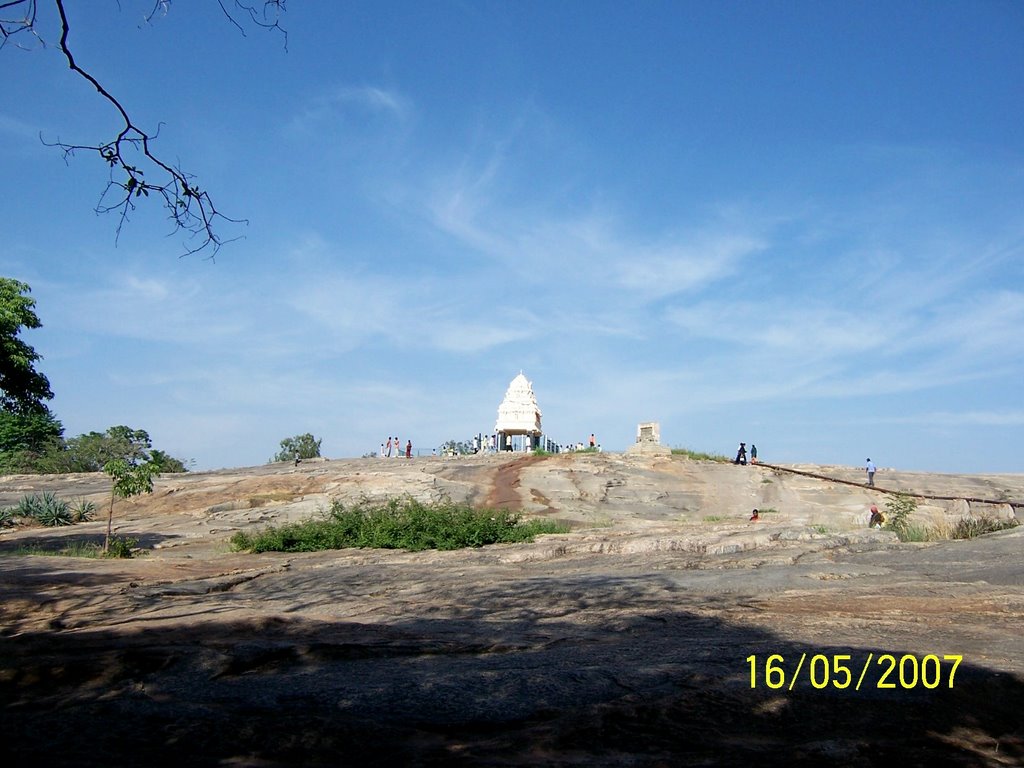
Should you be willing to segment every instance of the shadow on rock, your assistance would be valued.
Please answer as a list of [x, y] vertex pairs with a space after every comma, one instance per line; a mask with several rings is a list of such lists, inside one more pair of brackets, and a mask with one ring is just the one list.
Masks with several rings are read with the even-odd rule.
[[[1018, 765], [1024, 762], [1024, 680], [963, 661], [950, 688], [948, 663], [936, 688], [901, 684], [898, 672], [882, 680], [887, 664], [863, 665], [869, 654], [924, 656], [895, 648], [815, 647], [784, 641], [771, 633], [701, 615], [700, 610], [666, 610], [632, 588], [632, 579], [604, 579], [559, 583], [560, 595], [545, 594], [555, 586], [539, 578], [514, 592], [498, 588], [479, 590], [454, 618], [409, 617], [385, 623], [323, 622], [285, 616], [242, 622], [210, 619], [177, 626], [28, 633], [4, 638], [0, 677], [4, 730], [2, 751], [17, 764], [364, 765], [819, 765]], [[779, 689], [767, 687], [763, 664], [772, 653], [782, 656], [786, 679]], [[854, 677], [848, 688], [835, 687], [834, 657], [848, 653]], [[567, 607], [563, 616], [528, 609], [529, 603], [547, 598]], [[788, 684], [803, 653], [807, 665], [790, 690]], [[616, 607], [639, 602], [640, 612], [616, 614]], [[751, 687], [750, 655], [757, 658], [755, 687]], [[812, 686], [809, 666], [815, 664], [821, 689]], [[853, 689], [862, 668], [867, 670], [858, 690]]]

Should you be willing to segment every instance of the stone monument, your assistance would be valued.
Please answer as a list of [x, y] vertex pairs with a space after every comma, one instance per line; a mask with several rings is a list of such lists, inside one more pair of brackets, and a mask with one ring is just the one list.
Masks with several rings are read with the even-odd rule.
[[627, 448], [626, 454], [663, 455], [671, 455], [671, 448], [660, 444], [660, 422], [643, 422], [638, 424], [636, 442]]
[[518, 375], [512, 380], [498, 409], [498, 417], [494, 430], [498, 438], [498, 451], [511, 450], [511, 436], [522, 435], [529, 443], [529, 449], [538, 447], [541, 434], [541, 412], [538, 406], [531, 382], [527, 380], [521, 370]]

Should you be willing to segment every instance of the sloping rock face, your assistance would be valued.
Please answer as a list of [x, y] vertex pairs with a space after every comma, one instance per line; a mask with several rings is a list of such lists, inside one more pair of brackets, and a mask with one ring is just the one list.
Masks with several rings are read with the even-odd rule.
[[[17, 528], [0, 533], [0, 751], [8, 765], [573, 765], [884, 765], [1024, 765], [1024, 534], [1020, 528], [967, 541], [901, 545], [889, 532], [866, 529], [868, 505], [886, 501], [884, 493], [765, 467], [711, 464], [670, 457], [583, 455], [327, 461], [161, 477], [153, 495], [114, 506], [117, 533], [138, 539], [146, 554], [124, 561], [15, 554], [21, 549], [102, 537], [105, 521], [59, 529]], [[524, 544], [450, 552], [349, 551], [251, 555], [231, 551], [227, 541], [235, 531], [312, 516], [330, 503], [405, 494], [427, 501], [446, 497], [565, 520], [574, 531]], [[1012, 516], [1024, 494], [1024, 476], [945, 476], [881, 471], [886, 487], [953, 499], [923, 501], [919, 521], [934, 524], [981, 511]], [[106, 503], [110, 487], [101, 475], [22, 477], [0, 479], [0, 505], [36, 489]], [[813, 467], [814, 473], [859, 482], [854, 468]], [[747, 520], [754, 507], [765, 511], [760, 522]]]

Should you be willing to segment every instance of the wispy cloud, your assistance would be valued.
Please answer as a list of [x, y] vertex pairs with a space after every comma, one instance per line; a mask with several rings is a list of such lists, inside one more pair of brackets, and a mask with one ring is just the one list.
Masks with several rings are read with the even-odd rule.
[[383, 118], [399, 124], [409, 119], [413, 113], [412, 102], [396, 90], [372, 85], [343, 85], [310, 98], [300, 111], [286, 125], [287, 132], [302, 134], [318, 131], [329, 131], [333, 128], [348, 124], [356, 126], [375, 122]]
[[24, 121], [6, 115], [0, 114], [0, 134], [5, 134], [14, 138], [23, 139], [38, 139], [39, 131]]
[[1024, 410], [1012, 410], [990, 411], [969, 410], [961, 412], [949, 411], [932, 411], [925, 413], [902, 416], [890, 416], [872, 420], [877, 423], [900, 424], [916, 424], [933, 427], [960, 427], [964, 426], [989, 427], [1006, 427], [1010, 428], [1024, 426]]
[[866, 314], [832, 307], [825, 304], [796, 306], [770, 296], [759, 302], [749, 300], [725, 301], [703, 300], [695, 304], [673, 306], [665, 312], [665, 318], [670, 324], [693, 338], [710, 340], [741, 348], [753, 348], [765, 353], [793, 353], [818, 359], [824, 356], [843, 355], [877, 349], [885, 345], [892, 326]]
[[426, 208], [433, 225], [464, 247], [499, 265], [506, 276], [531, 285], [587, 286], [588, 291], [597, 291], [597, 301], [604, 302], [609, 291], [649, 302], [676, 293], [697, 290], [735, 272], [744, 261], [764, 248], [763, 237], [730, 221], [708, 221], [700, 228], [669, 233], [655, 232], [637, 236], [623, 222], [620, 214], [605, 202], [588, 204], [583, 210], [568, 201], [541, 204], [524, 197], [509, 198], [502, 179], [503, 158], [496, 156], [488, 158], [472, 174], [464, 168], [454, 178], [436, 187], [426, 196]]
[[689, 238], [682, 236], [679, 242], [659, 247], [646, 247], [615, 244], [613, 261], [617, 264], [618, 281], [622, 288], [634, 291], [648, 298], [658, 298], [702, 288], [735, 272], [744, 260], [762, 250], [764, 245], [760, 239], [746, 235], [726, 231], [713, 234], [702, 233]]

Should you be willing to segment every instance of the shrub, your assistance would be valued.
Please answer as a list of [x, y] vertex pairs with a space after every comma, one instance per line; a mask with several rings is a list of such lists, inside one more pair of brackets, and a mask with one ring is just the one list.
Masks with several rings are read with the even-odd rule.
[[563, 532], [569, 528], [552, 521], [521, 521], [519, 515], [505, 510], [475, 509], [467, 504], [458, 504], [448, 501], [426, 504], [407, 498], [402, 500], [392, 499], [382, 504], [371, 504], [365, 501], [348, 508], [336, 500], [321, 518], [268, 528], [254, 534], [239, 531], [230, 540], [234, 549], [254, 552], [275, 551], [293, 552], [348, 548], [394, 548], [414, 551], [428, 549], [448, 550], [492, 544], [531, 541], [537, 534]]
[[951, 538], [959, 539], [972, 538], [980, 535], [1016, 527], [1021, 524], [1015, 518], [1007, 519], [999, 519], [986, 516], [976, 518], [963, 518], [954, 525], [951, 534]]
[[138, 544], [137, 539], [118, 536], [114, 536], [109, 539], [109, 543], [104, 556], [111, 558], [121, 558], [126, 559], [133, 557], [133, 550]]

